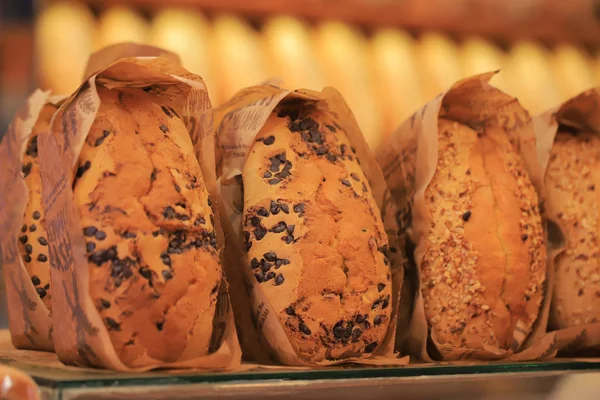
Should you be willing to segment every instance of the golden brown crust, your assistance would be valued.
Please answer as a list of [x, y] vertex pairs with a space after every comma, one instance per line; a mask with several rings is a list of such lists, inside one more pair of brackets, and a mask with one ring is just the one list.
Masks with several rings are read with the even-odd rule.
[[550, 316], [550, 322], [553, 328], [560, 329], [600, 321], [600, 256], [598, 250], [598, 238], [600, 234], [600, 155], [597, 151], [600, 147], [600, 138], [597, 134], [587, 133], [574, 134], [559, 131], [555, 139], [545, 178], [548, 200], [549, 217], [560, 225], [565, 239], [565, 250], [556, 259], [555, 270], [556, 274]]
[[248, 258], [256, 280], [271, 302], [296, 352], [305, 360], [318, 361], [328, 358], [339, 358], [358, 353], [372, 353], [386, 334], [391, 312], [391, 277], [386, 254], [388, 245], [382, 222], [365, 176], [345, 134], [332, 117], [321, 111], [290, 103], [275, 110], [253, 144], [243, 170], [244, 196], [244, 234]]
[[545, 274], [545, 256], [544, 235], [535, 189], [527, 175], [519, 155], [502, 131], [495, 129], [477, 132], [456, 122], [439, 119], [438, 163], [435, 174], [425, 193], [425, 203], [431, 219], [427, 250], [421, 262], [421, 280], [426, 314], [434, 339], [438, 344], [471, 349], [482, 349], [484, 345], [514, 350], [513, 332], [529, 333], [537, 316], [542, 299]]
[[47, 237], [46, 232], [42, 224], [44, 213], [41, 203], [41, 178], [39, 169], [37, 140], [40, 133], [47, 132], [50, 119], [58, 107], [46, 103], [42, 109], [34, 126], [23, 156], [22, 171], [29, 193], [29, 198], [24, 216], [23, 223], [19, 236], [19, 246], [25, 267], [38, 294], [48, 310], [52, 311], [50, 280], [50, 268]]
[[90, 294], [107, 328], [118, 355], [126, 365], [135, 366], [136, 358], [145, 354], [158, 360], [168, 362], [206, 354], [209, 347], [218, 289], [221, 279], [221, 269], [218, 256], [210, 200], [187, 130], [173, 109], [157, 105], [154, 98], [143, 93], [118, 92], [98, 87], [101, 103], [97, 116], [80, 154], [74, 187], [85, 238], [89, 265]]

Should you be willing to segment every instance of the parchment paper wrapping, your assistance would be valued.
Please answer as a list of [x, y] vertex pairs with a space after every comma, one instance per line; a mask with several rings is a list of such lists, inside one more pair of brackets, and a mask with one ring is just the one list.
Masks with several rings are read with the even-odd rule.
[[[542, 191], [541, 180], [535, 152], [535, 142], [529, 113], [520, 106], [517, 100], [493, 87], [488, 83], [495, 73], [488, 73], [462, 80], [424, 106], [394, 132], [382, 148], [377, 158], [395, 202], [389, 202], [385, 214], [387, 219], [396, 219], [400, 229], [400, 242], [406, 243], [407, 257], [410, 258], [411, 242], [416, 244], [413, 263], [406, 261], [405, 287], [407, 292], [412, 285], [412, 293], [406, 293], [402, 299], [401, 310], [412, 309], [412, 315], [404, 315], [410, 322], [410, 333], [400, 346], [409, 350], [410, 354], [423, 361], [433, 361], [428, 345], [433, 345], [424, 311], [424, 306], [420, 285], [420, 262], [426, 250], [424, 238], [430, 223], [425, 207], [424, 193], [436, 170], [438, 154], [438, 119], [442, 117], [472, 126], [501, 127], [518, 147], [526, 163], [538, 192]], [[549, 302], [545, 300], [529, 337], [514, 331], [514, 341], [518, 344], [516, 351], [491, 348], [480, 350], [436, 347], [443, 359], [522, 360], [546, 359], [555, 355], [556, 351], [553, 335], [545, 335]], [[545, 291], [551, 277], [547, 276]]]
[[[545, 176], [555, 138], [558, 131], [559, 125], [568, 127], [570, 131], [592, 132], [600, 134], [600, 88], [595, 88], [584, 92], [553, 108], [533, 118], [533, 124], [537, 145], [538, 157], [541, 166], [542, 176]], [[600, 354], [600, 322], [555, 331], [558, 347], [561, 354], [596, 355]], [[548, 200], [545, 204], [546, 218], [554, 223], [554, 228], [561, 230], [560, 235], [550, 235], [549, 246], [552, 256], [550, 260], [553, 272], [556, 257], [565, 250], [564, 235], [565, 230], [560, 220], [553, 218], [558, 212]]]
[[21, 171], [23, 158], [30, 135], [44, 105], [48, 103], [58, 105], [64, 99], [38, 89], [30, 96], [14, 118], [0, 145], [0, 159], [2, 166], [0, 173], [0, 266], [3, 266], [6, 289], [9, 326], [13, 344], [20, 349], [28, 349], [53, 351], [51, 314], [39, 297], [23, 263], [17, 243], [19, 232], [23, 222], [25, 209], [29, 199], [29, 192]]
[[[85, 244], [72, 189], [73, 171], [83, 144], [101, 103], [96, 88], [101, 85], [111, 89], [138, 88], [165, 100], [178, 112], [189, 131], [207, 188], [213, 198], [217, 199], [214, 156], [214, 143], [212, 110], [206, 88], [201, 78], [186, 71], [167, 57], [147, 57], [143, 47], [138, 54], [143, 57], [119, 59], [119, 52], [112, 47], [105, 56], [102, 51], [93, 56], [99, 65], [118, 60], [93, 75], [73, 94], [68, 98], [55, 115], [51, 123], [52, 135], [42, 135], [39, 140], [42, 170], [44, 212], [50, 250], [50, 263], [52, 270], [55, 350], [60, 360], [67, 364], [108, 368], [121, 371], [133, 370], [119, 360], [105, 327], [89, 295], [88, 264], [85, 254]], [[174, 368], [233, 369], [240, 365], [241, 353], [237, 338], [225, 279], [223, 279], [218, 298], [209, 355], [194, 358], [182, 359], [172, 363], [164, 363], [145, 355], [137, 360], [138, 370], [146, 370], [159, 367]], [[217, 214], [215, 212], [217, 240], [221, 255], [224, 241]], [[128, 56], [132, 55], [129, 47], [125, 46]]]
[[[241, 187], [235, 177], [241, 174], [249, 150], [255, 138], [276, 106], [283, 100], [295, 99], [313, 103], [320, 109], [335, 115], [361, 160], [361, 165], [371, 185], [376, 202], [381, 206], [387, 189], [382, 174], [373, 158], [350, 110], [338, 92], [330, 87], [320, 92], [305, 90], [292, 91], [269, 85], [263, 85], [244, 89], [216, 111], [217, 140], [222, 159], [219, 163], [222, 170], [220, 182], [222, 209], [225, 213], [224, 222], [228, 251], [232, 254], [226, 268], [228, 275], [233, 275], [241, 287], [232, 290], [232, 296], [240, 296], [233, 302], [246, 307], [239, 312], [245, 316], [237, 321], [243, 343], [245, 336], [263, 338], [262, 344], [267, 343], [273, 355], [284, 364], [294, 366], [323, 366], [344, 363], [354, 363], [374, 365], [402, 365], [408, 362], [408, 357], [401, 358], [394, 352], [396, 319], [403, 274], [401, 264], [391, 259], [393, 287], [393, 311], [389, 330], [382, 344], [371, 357], [309, 363], [298, 358], [277, 317], [279, 310], [274, 310], [268, 299], [254, 279], [246, 256], [242, 249], [242, 223], [243, 201]], [[269, 358], [264, 354], [260, 354], [260, 349], [254, 349], [254, 357]], [[391, 237], [389, 246], [394, 246], [395, 238]]]

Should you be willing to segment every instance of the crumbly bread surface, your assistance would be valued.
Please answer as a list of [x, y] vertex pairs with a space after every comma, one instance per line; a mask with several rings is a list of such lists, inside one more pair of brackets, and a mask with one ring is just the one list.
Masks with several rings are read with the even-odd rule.
[[545, 178], [548, 209], [553, 212], [552, 219], [558, 222], [563, 231], [566, 249], [555, 260], [555, 280], [550, 315], [550, 321], [553, 328], [565, 328], [600, 321], [600, 256], [598, 250], [598, 238], [600, 234], [600, 139], [597, 134], [587, 133], [574, 134], [559, 131], [555, 139]]
[[214, 221], [209, 195], [186, 128], [174, 109], [154, 103], [156, 99], [146, 93], [109, 90], [99, 86], [100, 108], [80, 154], [74, 185], [75, 197], [81, 219], [89, 266], [89, 281], [90, 295], [107, 328], [118, 355], [126, 365], [134, 367], [142, 354], [164, 362], [187, 359], [208, 353], [218, 291], [221, 280], [221, 268], [217, 251]]
[[456, 122], [440, 118], [438, 160], [435, 174], [425, 193], [425, 202], [431, 223], [427, 237], [427, 249], [421, 261], [421, 285], [426, 315], [434, 341], [440, 345], [471, 349], [483, 349], [486, 345], [504, 349], [514, 348], [513, 333], [517, 331], [527, 335], [537, 317], [542, 300], [546, 263], [543, 226], [538, 207], [538, 197], [534, 187], [526, 173], [520, 156], [505, 134], [496, 128], [478, 132]]
[[39, 296], [48, 310], [52, 310], [50, 278], [50, 268], [47, 235], [42, 223], [44, 215], [41, 199], [42, 190], [38, 156], [38, 135], [48, 131], [49, 122], [57, 107], [47, 103], [42, 109], [34, 126], [23, 157], [22, 171], [29, 193], [29, 197], [19, 237], [19, 246], [25, 267]]
[[372, 353], [380, 344], [388, 328], [392, 306], [391, 275], [387, 256], [388, 244], [379, 212], [358, 159], [345, 134], [332, 116], [302, 104], [292, 103], [281, 105], [273, 112], [253, 143], [243, 170], [244, 200], [243, 240], [254, 278], [271, 302], [295, 351], [304, 360], [313, 361], [340, 358], [359, 353]]

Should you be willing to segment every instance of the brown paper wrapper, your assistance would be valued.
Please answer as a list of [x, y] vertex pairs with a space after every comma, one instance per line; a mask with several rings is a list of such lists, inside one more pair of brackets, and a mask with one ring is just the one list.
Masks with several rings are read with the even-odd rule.
[[[537, 145], [538, 158], [542, 177], [545, 176], [555, 138], [560, 126], [568, 127], [570, 131], [600, 133], [600, 88], [595, 88], [586, 91], [547, 111], [532, 118]], [[585, 325], [552, 331], [556, 336], [558, 346], [561, 355], [600, 355], [600, 323], [591, 323]], [[552, 256], [549, 260], [551, 263], [553, 272], [556, 257], [565, 251], [564, 234], [565, 230], [561, 221], [553, 218], [560, 211], [553, 208], [552, 202], [545, 202], [546, 218], [554, 224], [554, 228], [560, 230], [560, 234], [551, 236], [549, 246]]]
[[[223, 215], [228, 251], [233, 252], [226, 268], [232, 282], [237, 281], [240, 286], [231, 292], [239, 298], [232, 300], [243, 307], [238, 313], [244, 316], [237, 320], [242, 342], [252, 343], [247, 338], [262, 338], [261, 349], [255, 348], [252, 355], [260, 359], [269, 359], [265, 351], [268, 347], [277, 360], [286, 365], [304, 367], [354, 363], [368, 365], [405, 365], [408, 361], [407, 357], [401, 358], [394, 352], [396, 319], [403, 274], [401, 264], [392, 262], [393, 298], [393, 312], [389, 330], [382, 344], [371, 357], [360, 357], [314, 363], [307, 362], [299, 358], [288, 339], [270, 302], [254, 279], [246, 256], [242, 249], [241, 235], [243, 204], [241, 187], [234, 177], [241, 174], [249, 150], [255, 138], [276, 106], [283, 100], [295, 99], [312, 103], [326, 112], [336, 114], [351, 143], [356, 149], [378, 205], [382, 204], [386, 188], [382, 174], [374, 160], [351, 112], [339, 93], [335, 89], [326, 88], [321, 92], [305, 90], [292, 91], [269, 85], [263, 85], [244, 89], [216, 111], [218, 145], [221, 156], [220, 169], [221, 208]], [[397, 243], [391, 237], [390, 245]]]
[[0, 175], [0, 264], [3, 268], [6, 289], [9, 324], [13, 344], [20, 349], [53, 351], [51, 314], [39, 297], [25, 267], [18, 247], [17, 240], [23, 222], [25, 209], [29, 199], [29, 192], [21, 172], [23, 158], [30, 135], [44, 105], [49, 103], [57, 105], [64, 99], [37, 89], [28, 99], [15, 116], [0, 146], [0, 158], [4, 167]]
[[[514, 98], [493, 87], [488, 83], [495, 73], [488, 73], [462, 80], [424, 106], [394, 132], [377, 156], [394, 201], [388, 202], [384, 215], [388, 220], [395, 220], [400, 229], [400, 242], [405, 244], [406, 271], [401, 310], [411, 309], [413, 314], [402, 314], [399, 320], [401, 324], [411, 322], [408, 336], [399, 339], [401, 348], [407, 349], [409, 353], [422, 361], [429, 362], [433, 360], [432, 353], [428, 347], [434, 344], [442, 359], [458, 360], [467, 359], [496, 360], [531, 360], [551, 358], [556, 354], [555, 337], [545, 335], [549, 302], [545, 299], [531, 333], [527, 337], [515, 331], [513, 337], [518, 346], [515, 351], [492, 347], [479, 350], [440, 346], [430, 337], [428, 323], [425, 316], [423, 299], [420, 289], [420, 261], [425, 251], [424, 242], [419, 239], [426, 234], [430, 222], [425, 207], [424, 193], [435, 173], [438, 155], [438, 118], [443, 117], [471, 126], [493, 126], [502, 128], [518, 147], [531, 173], [532, 180], [541, 193], [542, 181], [536, 161], [535, 139], [529, 114]], [[416, 244], [414, 260], [410, 260], [411, 242]]]
[[[53, 287], [57, 288], [53, 296], [55, 336], [55, 350], [60, 360], [67, 364], [100, 367], [123, 371], [169, 368], [232, 369], [239, 367], [241, 354], [234, 324], [228, 292], [228, 286], [224, 278], [219, 293], [209, 354], [168, 363], [143, 355], [135, 361], [136, 368], [129, 368], [118, 358], [106, 329], [89, 295], [88, 270], [89, 266], [85, 254], [85, 243], [71, 186], [74, 166], [100, 106], [96, 87], [102, 85], [111, 89], [139, 89], [156, 96], [158, 102], [168, 101], [170, 106], [177, 110], [189, 131], [207, 188], [213, 198], [217, 198], [214, 155], [214, 143], [212, 110], [206, 88], [201, 78], [188, 72], [167, 58], [146, 56], [144, 48], [140, 48], [139, 57], [120, 59], [91, 76], [58, 110], [51, 123], [52, 135], [41, 135], [39, 140], [41, 158], [43, 190], [42, 199], [46, 216], [44, 223], [48, 233]], [[217, 213], [215, 213], [217, 240], [221, 255], [224, 241]], [[105, 66], [115, 59], [115, 49], [111, 48]], [[91, 58], [102, 59], [102, 50]]]

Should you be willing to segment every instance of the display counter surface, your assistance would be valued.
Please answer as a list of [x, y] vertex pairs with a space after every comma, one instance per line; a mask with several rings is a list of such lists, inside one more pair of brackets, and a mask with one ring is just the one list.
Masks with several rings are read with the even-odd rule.
[[[573, 390], [588, 390], [591, 396], [600, 393], [600, 360], [560, 359], [548, 362], [499, 363], [448, 365], [411, 364], [407, 366], [394, 368], [336, 367], [308, 370], [281, 367], [269, 368], [244, 364], [241, 371], [227, 372], [203, 372], [191, 370], [169, 371], [164, 370], [139, 373], [119, 373], [103, 370], [63, 366], [52, 353], [16, 350], [10, 344], [8, 332], [0, 332], [0, 363], [17, 368], [32, 376], [41, 389], [45, 399], [126, 399], [132, 396], [145, 399], [240, 398], [315, 398], [397, 398], [424, 399], [437, 398], [442, 395], [445, 400], [454, 398], [501, 399], [542, 399], [563, 400], [555, 394], [563, 385], [573, 385], [576, 389], [568, 390], [571, 399], [586, 400], [585, 394], [577, 395]], [[590, 384], [571, 383], [583, 379]]]

